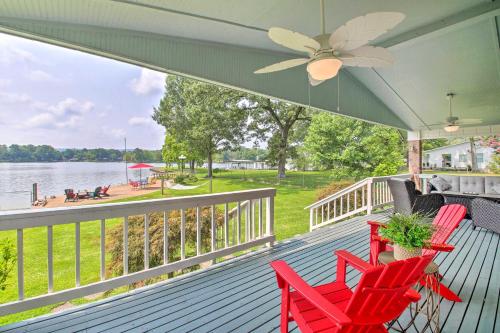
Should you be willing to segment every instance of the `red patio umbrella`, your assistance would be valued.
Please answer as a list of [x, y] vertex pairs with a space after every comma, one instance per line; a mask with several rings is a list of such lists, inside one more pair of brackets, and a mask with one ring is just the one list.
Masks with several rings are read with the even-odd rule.
[[143, 163], [139, 163], [134, 165], [133, 165], [128, 168], [131, 169], [139, 169], [140, 171], [140, 175], [139, 179], [141, 180], [142, 173], [141, 170], [144, 169], [149, 169], [153, 167], [154, 166], [147, 164]]

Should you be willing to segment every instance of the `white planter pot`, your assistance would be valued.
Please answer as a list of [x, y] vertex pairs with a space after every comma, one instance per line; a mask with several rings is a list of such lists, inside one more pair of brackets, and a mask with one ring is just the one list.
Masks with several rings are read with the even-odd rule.
[[415, 248], [409, 249], [395, 244], [393, 245], [394, 253], [394, 258], [397, 260], [402, 260], [414, 257], [417, 257], [422, 255], [422, 248]]

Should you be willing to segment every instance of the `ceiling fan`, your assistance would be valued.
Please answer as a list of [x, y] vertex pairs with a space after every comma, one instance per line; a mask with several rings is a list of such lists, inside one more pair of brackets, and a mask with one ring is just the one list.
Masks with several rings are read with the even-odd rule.
[[477, 124], [482, 122], [481, 119], [461, 119], [457, 116], [453, 116], [452, 111], [452, 101], [453, 97], [457, 94], [450, 92], [445, 95], [446, 96], [449, 102], [449, 115], [444, 123], [436, 124], [434, 125], [445, 125], [443, 129], [447, 132], [454, 132], [459, 130], [460, 126], [460, 125], [473, 124]]
[[335, 77], [342, 65], [346, 66], [369, 67], [378, 67], [391, 65], [394, 61], [392, 56], [385, 48], [371, 46], [366, 44], [380, 36], [397, 25], [404, 19], [405, 15], [398, 12], [375, 12], [352, 19], [330, 34], [325, 34], [325, 23], [324, 0], [320, 0], [321, 14], [321, 34], [313, 38], [309, 37], [297, 32], [277, 27], [269, 28], [268, 35], [273, 42], [293, 50], [307, 53], [309, 57], [292, 59], [273, 64], [257, 70], [253, 73], [259, 74], [275, 72], [302, 65], [307, 63], [307, 68], [310, 84], [315, 86], [328, 79]]

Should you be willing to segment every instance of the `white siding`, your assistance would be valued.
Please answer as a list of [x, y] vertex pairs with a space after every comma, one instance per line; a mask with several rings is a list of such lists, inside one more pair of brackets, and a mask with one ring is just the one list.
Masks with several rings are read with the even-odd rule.
[[[443, 167], [443, 155], [447, 154], [451, 154], [451, 168], [467, 168], [468, 165], [471, 165], [470, 150], [470, 143], [466, 142], [461, 144], [447, 146], [424, 152], [423, 162], [425, 166], [440, 168]], [[476, 155], [483, 154], [483, 162], [478, 164], [478, 169], [486, 169], [491, 159], [493, 152], [492, 148], [478, 146], [476, 143]], [[466, 155], [466, 162], [460, 161], [460, 155]]]

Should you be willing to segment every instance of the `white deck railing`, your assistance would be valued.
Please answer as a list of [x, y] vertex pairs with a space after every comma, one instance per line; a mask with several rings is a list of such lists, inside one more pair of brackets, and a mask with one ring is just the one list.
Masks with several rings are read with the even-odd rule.
[[[275, 189], [260, 189], [254, 190], [185, 197], [74, 207], [0, 212], [0, 231], [17, 230], [17, 271], [18, 301], [0, 304], [0, 315], [6, 315], [97, 293], [176, 271], [261, 245], [272, 245], [274, 238], [274, 203]], [[47, 294], [25, 299], [24, 252], [24, 229], [46, 226], [47, 232]], [[73, 288], [54, 292], [53, 225], [74, 224], [75, 250], [75, 282]], [[148, 231], [148, 213], [163, 212], [163, 235], [168, 235], [169, 213], [175, 210], [180, 211], [180, 260], [169, 262], [168, 243], [170, 237], [163, 237], [163, 264], [149, 268], [150, 242], [150, 235]], [[85, 285], [80, 285], [81, 267], [80, 247], [81, 241], [80, 231], [82, 223], [97, 223], [100, 228], [100, 281]], [[105, 273], [106, 265], [105, 239], [106, 227], [106, 219], [123, 218], [123, 275], [106, 279]], [[128, 272], [129, 242], [128, 230], [129, 216], [144, 216], [144, 269], [136, 272]], [[196, 222], [196, 250], [194, 255], [188, 256], [186, 252], [186, 213], [187, 209], [195, 209]], [[210, 236], [211, 249], [203, 254], [202, 247], [200, 213], [204, 207], [209, 207], [211, 213]], [[223, 212], [223, 225], [218, 228], [216, 220], [216, 211]]]
[[403, 174], [394, 176], [374, 177], [367, 178], [337, 192], [305, 208], [310, 210], [310, 231], [315, 229], [347, 218], [365, 212], [370, 215], [372, 210], [376, 208], [391, 204], [393, 200], [392, 195], [388, 186], [387, 180], [391, 178], [398, 178], [409, 177], [409, 174]]

